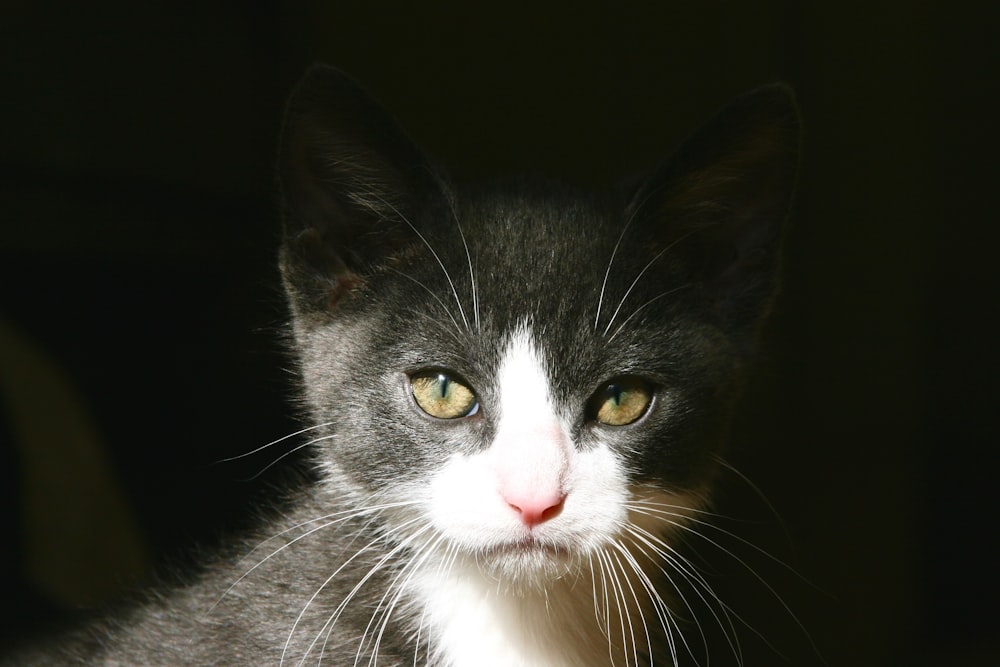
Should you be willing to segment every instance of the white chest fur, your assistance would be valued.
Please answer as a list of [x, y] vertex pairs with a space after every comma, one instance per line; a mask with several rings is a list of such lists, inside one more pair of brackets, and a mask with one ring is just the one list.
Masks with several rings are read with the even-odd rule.
[[454, 568], [446, 577], [433, 572], [415, 581], [418, 606], [424, 610], [419, 619], [422, 631], [430, 641], [433, 662], [451, 667], [603, 667], [612, 664], [634, 664], [634, 660], [612, 659], [611, 655], [620, 652], [621, 641], [609, 641], [595, 612], [594, 587], [589, 579], [560, 580], [547, 589], [513, 593], [481, 573], [475, 565]]

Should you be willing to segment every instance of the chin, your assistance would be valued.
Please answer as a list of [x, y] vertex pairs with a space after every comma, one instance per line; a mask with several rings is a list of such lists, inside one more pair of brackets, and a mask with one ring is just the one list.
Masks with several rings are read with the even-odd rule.
[[473, 557], [480, 570], [491, 579], [495, 580], [500, 590], [508, 592], [536, 592], [547, 589], [555, 582], [578, 577], [584, 570], [587, 556], [567, 546], [528, 538], [518, 542], [500, 544], [475, 552]]

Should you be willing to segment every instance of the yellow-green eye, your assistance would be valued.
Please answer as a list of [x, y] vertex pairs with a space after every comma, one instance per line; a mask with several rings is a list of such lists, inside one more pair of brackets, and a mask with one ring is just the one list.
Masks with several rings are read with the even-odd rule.
[[443, 372], [437, 371], [429, 371], [412, 376], [410, 380], [412, 392], [418, 406], [429, 415], [441, 419], [453, 419], [471, 416], [478, 412], [478, 402], [475, 394], [470, 388]]
[[650, 386], [645, 382], [637, 378], [618, 378], [611, 381], [594, 394], [591, 400], [593, 418], [603, 424], [615, 426], [627, 425], [634, 422], [644, 415], [652, 401], [652, 392]]

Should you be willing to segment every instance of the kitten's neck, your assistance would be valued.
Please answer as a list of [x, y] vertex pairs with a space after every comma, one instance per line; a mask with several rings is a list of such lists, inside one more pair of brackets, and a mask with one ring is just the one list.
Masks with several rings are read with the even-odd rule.
[[[414, 620], [421, 642], [431, 641], [430, 663], [458, 667], [582, 667], [647, 663], [651, 642], [656, 646], [662, 638], [659, 619], [639, 581], [629, 581], [619, 572], [617, 581], [602, 581], [599, 574], [592, 579], [588, 569], [584, 568], [542, 588], [514, 591], [482, 571], [473, 561], [455, 565], [446, 573], [435, 564], [413, 578], [410, 592], [414, 601]], [[635, 601], [636, 597], [645, 601], [641, 609]], [[425, 656], [426, 646], [420, 646], [420, 655]], [[616, 603], [615, 586], [619, 591]]]

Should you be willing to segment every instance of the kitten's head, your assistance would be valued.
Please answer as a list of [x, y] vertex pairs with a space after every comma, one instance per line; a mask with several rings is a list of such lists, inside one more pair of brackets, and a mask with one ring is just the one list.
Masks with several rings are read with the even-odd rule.
[[294, 330], [310, 412], [325, 436], [318, 454], [330, 478], [381, 505], [382, 528], [415, 547], [434, 545], [499, 571], [526, 573], [539, 582], [614, 542], [641, 545], [704, 503], [740, 376], [775, 289], [778, 245], [792, 187], [797, 153], [797, 114], [790, 92], [781, 86], [764, 87], [738, 100], [694, 136], [638, 187], [595, 195], [531, 180], [482, 189], [455, 188], [361, 89], [339, 71], [317, 66], [299, 84], [288, 109], [279, 159], [286, 229], [280, 262], [294, 317]]

